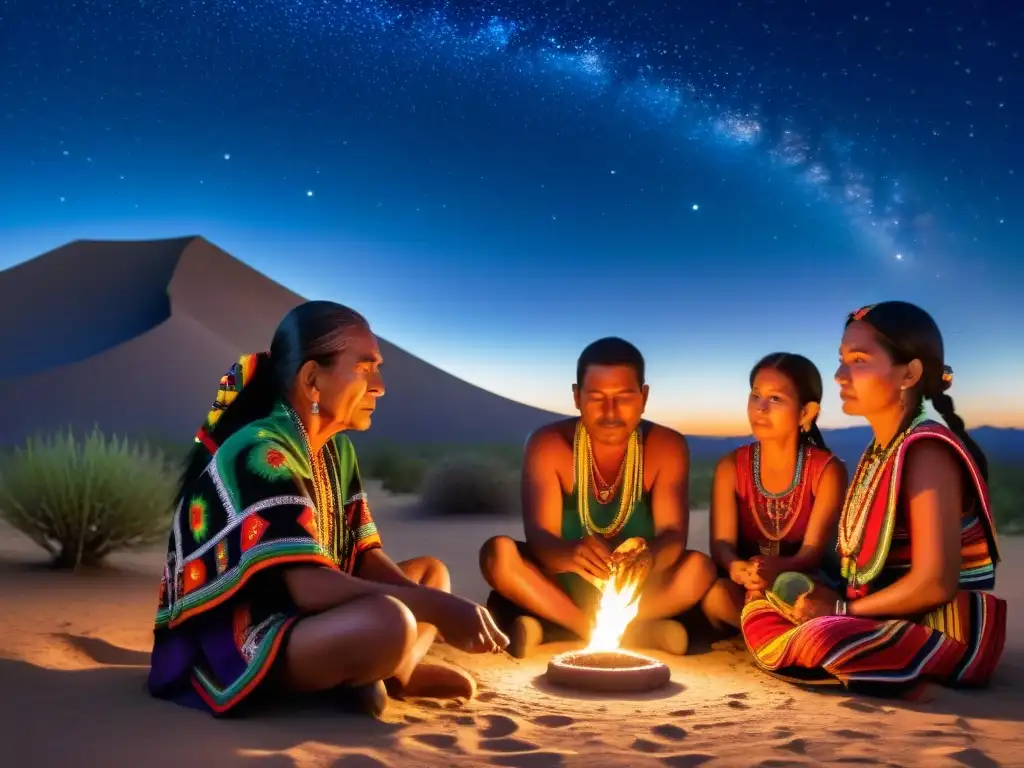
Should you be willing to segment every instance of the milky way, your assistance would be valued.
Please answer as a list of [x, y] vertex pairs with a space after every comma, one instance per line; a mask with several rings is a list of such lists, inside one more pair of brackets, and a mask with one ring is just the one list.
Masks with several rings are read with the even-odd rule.
[[834, 202], [880, 253], [903, 260], [914, 252], [914, 224], [925, 211], [912, 209], [896, 175], [872, 181], [854, 160], [856, 146], [837, 132], [815, 136], [789, 116], [762, 116], [757, 109], [729, 102], [741, 98], [722, 86], [725, 65], [701, 54], [696, 45], [672, 45], [675, 63], [664, 66], [664, 50], [589, 36], [580, 24], [497, 14], [457, 13], [449, 5], [420, 9], [379, 2], [289, 2], [285, 0], [233, 0], [216, 4], [217, 12], [230, 24], [255, 24], [263, 35], [296, 41], [348, 36], [369, 53], [393, 48], [422, 68], [439, 57], [464, 73], [480, 61], [495, 61], [522, 78], [548, 78], [572, 100], [593, 91], [608, 95], [615, 109], [647, 128], [652, 122], [669, 135], [705, 143], [724, 153], [748, 153], [752, 160], [783, 169], [808, 193]]
[[[1024, 234], [1020, 132], [1024, 119], [1024, 6], [993, 0], [862, 1], [853, 6], [826, 0], [734, 0], [703, 4], [642, 0], [424, 0], [25, 0], [0, 4], [0, 28], [10, 31], [0, 83], [0, 225], [0, 267], [73, 237], [150, 238], [199, 231], [299, 293], [345, 299], [360, 287], [359, 306], [411, 349], [505, 395], [542, 356], [555, 371], [598, 331], [628, 335], [676, 377], [665, 386], [684, 393], [701, 367], [722, 415], [742, 400], [748, 363], [781, 344], [805, 351], [823, 366], [834, 357], [835, 325], [852, 306], [894, 296], [923, 303], [961, 338], [955, 363], [976, 355], [988, 381], [1006, 356], [994, 347], [1019, 337], [1019, 244]], [[693, 413], [707, 409], [693, 396]]]
[[[882, 158], [869, 136], [856, 141], [817, 115], [802, 124], [799, 118], [814, 111], [814, 104], [786, 112], [786, 102], [799, 106], [798, 90], [785, 73], [744, 60], [742, 46], [723, 47], [724, 29], [675, 30], [661, 39], [639, 19], [631, 19], [609, 1], [610, 16], [600, 17], [571, 2], [550, 11], [467, 10], [450, 3], [425, 7], [358, 0], [195, 0], [191, 2], [150, 2], [144, 7], [148, 26], [166, 29], [166, 16], [220, 25], [226, 44], [238, 44], [233, 38], [259, 40], [262, 47], [297, 52], [316, 75], [329, 81], [331, 71], [348, 66], [352, 56], [364, 61], [385, 57], [407, 69], [445, 69], [485, 90], [499, 81], [507, 97], [518, 85], [550, 87], [582, 121], [593, 119], [596, 107], [641, 129], [659, 132], [666, 142], [695, 142], [722, 161], [741, 160], [770, 173], [784, 173], [808, 198], [833, 204], [880, 256], [911, 263], [919, 250], [921, 232], [935, 221], [934, 203], [915, 193], [896, 160]], [[104, 9], [112, 15], [121, 11], [114, 2]], [[626, 26], [634, 36], [614, 32]]]

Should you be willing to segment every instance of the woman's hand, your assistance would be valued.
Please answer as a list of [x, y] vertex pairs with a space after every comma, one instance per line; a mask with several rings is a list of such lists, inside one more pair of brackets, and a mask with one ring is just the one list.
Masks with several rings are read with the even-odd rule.
[[836, 615], [840, 600], [836, 594], [825, 588], [817, 586], [810, 592], [799, 596], [793, 605], [792, 617], [800, 623], [825, 616]]
[[742, 587], [749, 593], [762, 592], [769, 588], [773, 582], [766, 582], [759, 573], [758, 566], [754, 560], [748, 561], [737, 560], [730, 565], [729, 572], [730, 579]]
[[756, 574], [754, 567], [750, 562], [742, 560], [735, 560], [729, 565], [728, 572], [730, 580], [748, 590], [747, 584], [753, 581]]
[[756, 556], [750, 560], [752, 571], [751, 582], [747, 585], [748, 590], [757, 591], [762, 591], [771, 589], [779, 575], [783, 572], [779, 559], [771, 556]]
[[446, 643], [468, 653], [478, 653], [495, 652], [505, 649], [509, 643], [509, 639], [497, 626], [487, 608], [459, 596], [442, 591], [431, 589], [426, 597], [429, 604], [430, 623], [434, 624]]

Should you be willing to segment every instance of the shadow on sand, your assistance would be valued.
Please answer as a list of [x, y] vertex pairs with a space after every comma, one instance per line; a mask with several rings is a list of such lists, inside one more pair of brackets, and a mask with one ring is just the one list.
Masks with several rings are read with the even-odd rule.
[[139, 667], [148, 668], [150, 661], [150, 653], [119, 647], [99, 638], [63, 633], [54, 633], [52, 637], [62, 640], [79, 652], [98, 664], [114, 667]]
[[[1024, 687], [1024, 653], [1006, 653], [990, 685], [983, 689], [952, 689], [936, 684], [927, 685], [919, 699], [914, 701], [857, 694], [852, 694], [840, 687], [818, 687], [808, 689], [814, 694], [845, 709], [864, 714], [884, 717], [900, 710], [931, 715], [955, 716], [958, 727], [970, 731], [968, 720], [973, 719], [1009, 722], [1024, 722], [1024, 709], [1021, 704]], [[981, 768], [997, 764], [983, 761], [963, 764]]]
[[[296, 762], [285, 752], [316, 749], [317, 764], [351, 768], [382, 768], [392, 765], [372, 755], [395, 749], [402, 727], [323, 706], [288, 712], [269, 710], [253, 717], [220, 719], [150, 697], [144, 688], [149, 656], [88, 638], [70, 637], [68, 641], [87, 654], [117, 665], [99, 669], [70, 671], [45, 669], [22, 661], [0, 659], [0, 691], [4, 691], [0, 722], [0, 743], [5, 744], [5, 765], [72, 765], [82, 768], [141, 765], [174, 768], [186, 765], [243, 766], [265, 768], [294, 768]], [[358, 725], [339, 723], [339, 719], [359, 719]], [[342, 743], [341, 734], [349, 734], [348, 743]], [[357, 732], [358, 743], [350, 743]]]
[[[409, 764], [404, 730], [415, 718], [402, 723], [383, 722], [321, 702], [295, 703], [300, 706], [263, 708], [244, 717], [216, 719], [206, 714], [151, 698], [144, 688], [149, 654], [119, 647], [95, 638], [63, 634], [57, 636], [104, 668], [72, 671], [46, 669], [23, 661], [0, 659], [0, 691], [5, 692], [0, 707], [0, 743], [7, 745], [5, 754], [11, 765], [72, 765], [83, 768], [134, 765], [175, 768], [185, 764], [292, 768], [300, 762], [342, 768], [381, 768]], [[1007, 656], [993, 685], [985, 691], [968, 692], [932, 687], [924, 701], [913, 703], [851, 695], [835, 689], [819, 690], [824, 713], [827, 701], [841, 708], [883, 718], [904, 709], [955, 717], [954, 729], [969, 735], [974, 729], [970, 719], [1021, 722], [1020, 692], [1024, 677], [1024, 655]], [[531, 681], [536, 688], [563, 697], [584, 700], [657, 701], [685, 692], [688, 687], [676, 682], [656, 692], [611, 697], [554, 688], [540, 674]], [[520, 754], [489, 755], [486, 764], [526, 767], [563, 765], [564, 758], [555, 752], [526, 751]], [[957, 752], [956, 761], [971, 768], [998, 766], [979, 743]], [[491, 738], [493, 752], [506, 752], [519, 744], [515, 739]], [[683, 761], [711, 755], [680, 755], [663, 759], [665, 765], [697, 765]], [[760, 717], [769, 713], [756, 711], [737, 694], [734, 709], [746, 709], [749, 716]], [[448, 752], [456, 764], [459, 751], [433, 741], [429, 746]], [[770, 714], [784, 718], [792, 699]], [[455, 734], [437, 734], [430, 738], [459, 741]], [[555, 718], [567, 721], [547, 724], [554, 728], [572, 721], [568, 717]]]

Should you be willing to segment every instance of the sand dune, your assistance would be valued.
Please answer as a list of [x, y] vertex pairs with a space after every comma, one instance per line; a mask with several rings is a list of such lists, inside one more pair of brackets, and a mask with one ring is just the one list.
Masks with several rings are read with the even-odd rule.
[[[463, 705], [419, 700], [392, 703], [381, 722], [320, 707], [267, 713], [257, 719], [219, 721], [148, 697], [143, 690], [161, 552], [117, 556], [112, 571], [88, 575], [57, 574], [39, 567], [43, 555], [15, 532], [0, 529], [0, 598], [4, 619], [0, 633], [0, 685], [6, 705], [0, 727], [7, 765], [78, 766], [295, 766], [299, 768], [391, 766], [583, 766], [587, 768], [667, 766], [969, 766], [1024, 765], [1024, 644], [1021, 640], [1024, 541], [1008, 538], [1000, 592], [1011, 600], [1011, 639], [997, 682], [985, 693], [959, 693], [935, 687], [923, 703], [909, 704], [801, 690], [765, 677], [753, 668], [745, 651], [704, 650], [671, 662], [674, 681], [668, 690], [645, 696], [613, 698], [566, 694], [546, 686], [541, 678], [548, 656], [563, 646], [548, 646], [539, 657], [522, 662], [503, 657], [470, 657], [440, 645], [435, 654], [470, 668], [480, 682], [479, 698]], [[456, 590], [482, 600], [486, 590], [476, 571], [476, 544], [494, 533], [520, 534], [514, 522], [490, 519], [422, 522], [411, 515], [410, 500], [377, 492], [375, 508], [388, 551], [397, 559], [430, 552], [448, 561]], [[695, 543], [707, 540], [706, 514], [696, 513], [692, 536]]]
[[[0, 444], [20, 443], [27, 434], [70, 426], [82, 431], [98, 423], [106, 430], [136, 436], [188, 441], [212, 400], [219, 377], [240, 353], [265, 349], [281, 316], [303, 299], [199, 237], [143, 242], [74, 242], [0, 273], [0, 342], [5, 353], [0, 364], [0, 399], [7, 413], [0, 427]], [[387, 408], [382, 408], [371, 432], [360, 436], [360, 442], [401, 439], [406, 442], [520, 443], [531, 429], [558, 416], [493, 394], [456, 378], [384, 340], [380, 341], [388, 372]], [[359, 309], [359, 297], [334, 297]]]

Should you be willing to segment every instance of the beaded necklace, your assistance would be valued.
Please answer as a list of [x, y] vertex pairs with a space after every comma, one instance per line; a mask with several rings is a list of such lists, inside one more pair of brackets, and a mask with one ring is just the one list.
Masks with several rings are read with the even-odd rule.
[[845, 497], [839, 523], [837, 548], [841, 556], [841, 573], [851, 586], [857, 588], [857, 558], [861, 550], [869, 516], [879, 485], [884, 474], [881, 470], [900, 447], [909, 434], [923, 419], [922, 415], [916, 418], [883, 449], [873, 439], [864, 452]]
[[577, 506], [583, 530], [588, 535], [598, 534], [610, 538], [617, 534], [625, 525], [635, 505], [643, 495], [643, 448], [636, 429], [631, 433], [619, 472], [619, 479], [615, 484], [623, 483], [618, 512], [609, 526], [600, 526], [595, 523], [590, 513], [589, 502], [591, 489], [595, 487], [595, 464], [590, 437], [580, 421], [576, 427], [573, 446], [574, 460], [574, 482], [577, 492]]
[[300, 418], [292, 409], [287, 409], [297, 425], [310, 461], [312, 481], [317, 511], [317, 522], [318, 542], [334, 561], [338, 561], [338, 550], [335, 529], [336, 516], [335, 514], [336, 498], [331, 480], [331, 473], [327, 465], [326, 449], [322, 447], [314, 456], [308, 434]]
[[755, 489], [755, 497], [753, 501], [755, 523], [767, 541], [759, 545], [761, 554], [767, 556], [778, 556], [780, 551], [780, 542], [793, 526], [803, 503], [805, 486], [804, 477], [805, 457], [809, 449], [801, 446], [797, 453], [796, 467], [789, 487], [781, 493], [770, 493], [764, 487], [761, 480], [761, 443], [756, 441], [752, 450], [752, 473]]

